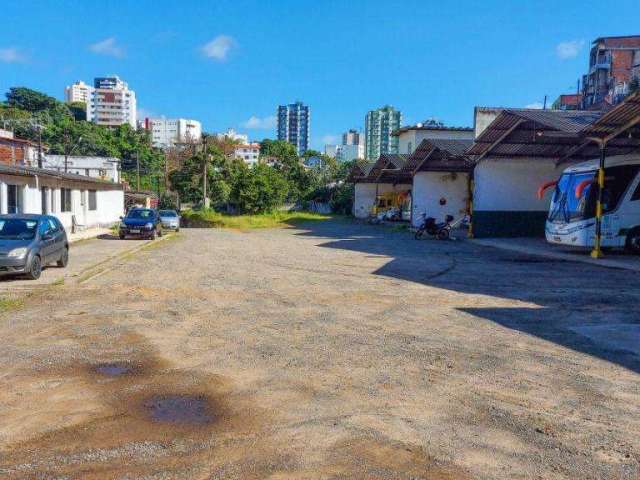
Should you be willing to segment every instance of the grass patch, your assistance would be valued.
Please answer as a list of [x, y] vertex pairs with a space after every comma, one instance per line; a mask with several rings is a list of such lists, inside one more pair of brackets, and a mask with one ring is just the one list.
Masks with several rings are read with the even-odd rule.
[[24, 300], [19, 298], [0, 298], [0, 313], [2, 313], [17, 309], [24, 305]]
[[334, 215], [327, 215], [301, 211], [292, 212], [284, 211], [278, 211], [270, 213], [250, 215], [228, 215], [217, 212], [213, 210], [189, 210], [182, 213], [182, 218], [185, 226], [192, 227], [217, 228], [227, 228], [243, 230], [270, 228], [280, 228], [288, 226], [293, 226], [307, 222], [322, 221], [334, 218]]

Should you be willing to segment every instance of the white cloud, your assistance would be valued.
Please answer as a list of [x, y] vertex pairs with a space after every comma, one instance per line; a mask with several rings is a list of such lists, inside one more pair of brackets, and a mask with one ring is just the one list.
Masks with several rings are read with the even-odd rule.
[[329, 134], [322, 136], [322, 141], [323, 145], [334, 145], [338, 143], [339, 137], [338, 135]]
[[18, 48], [12, 47], [6, 48], [0, 48], [0, 61], [7, 63], [27, 63], [27, 58], [25, 54], [21, 52]]
[[231, 37], [226, 35], [219, 35], [212, 40], [201, 47], [202, 53], [207, 57], [221, 62], [226, 60], [230, 51], [236, 44], [235, 40]]
[[585, 44], [585, 40], [570, 40], [572, 41], [560, 42], [556, 47], [556, 53], [559, 58], [563, 60], [568, 59], [575, 58], [579, 53]]
[[261, 118], [255, 116], [251, 116], [248, 120], [242, 123], [242, 127], [249, 129], [259, 129], [263, 130], [272, 129], [276, 127], [277, 121], [276, 116], [269, 116]]
[[544, 108], [544, 104], [540, 102], [535, 102], [525, 106], [525, 108], [530, 109], [542, 109]]
[[92, 52], [103, 55], [112, 56], [112, 57], [121, 58], [125, 56], [124, 48], [117, 44], [115, 37], [110, 37], [90, 45], [89, 48]]

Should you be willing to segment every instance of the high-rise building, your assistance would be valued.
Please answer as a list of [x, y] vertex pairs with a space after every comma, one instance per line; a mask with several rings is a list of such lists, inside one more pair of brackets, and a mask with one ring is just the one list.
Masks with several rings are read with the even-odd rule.
[[277, 124], [277, 132], [278, 140], [283, 140], [295, 145], [298, 155], [303, 155], [308, 148], [310, 135], [310, 108], [299, 101], [289, 105], [281, 105], [278, 107]]
[[582, 109], [596, 109], [608, 105], [617, 104], [629, 93], [632, 82], [640, 80], [640, 35], [633, 36], [607, 37], [597, 38], [592, 44], [589, 61], [589, 72], [582, 77]]
[[65, 87], [65, 101], [70, 103], [73, 102], [83, 102], [88, 105], [90, 101], [93, 88], [82, 81], [78, 81], [73, 84], [69, 86]]
[[367, 160], [377, 160], [381, 154], [389, 154], [398, 153], [398, 138], [391, 135], [393, 131], [397, 130], [401, 126], [402, 116], [401, 112], [389, 105], [368, 112], [365, 119], [365, 155]]
[[179, 143], [183, 143], [196, 142], [200, 140], [202, 132], [201, 123], [195, 120], [185, 119], [179, 118], [175, 119], [155, 118], [145, 118], [140, 124], [141, 127], [150, 131], [153, 146], [161, 148], [167, 148]]
[[92, 121], [97, 124], [107, 126], [119, 126], [127, 123], [136, 128], [136, 113], [137, 113], [135, 92], [129, 89], [127, 83], [123, 81], [117, 76], [95, 78], [93, 91], [91, 93], [91, 99], [88, 105], [87, 112], [87, 120]]
[[359, 131], [354, 129], [350, 129], [350, 130], [342, 134], [342, 145], [364, 145], [364, 135]]

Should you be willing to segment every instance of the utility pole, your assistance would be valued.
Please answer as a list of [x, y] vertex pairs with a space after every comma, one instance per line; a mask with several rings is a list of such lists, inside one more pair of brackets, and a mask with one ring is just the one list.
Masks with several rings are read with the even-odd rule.
[[137, 180], [137, 192], [140, 192], [140, 173], [139, 156], [137, 150], [135, 153], [136, 162]]
[[208, 153], [207, 146], [208, 136], [203, 134], [203, 145], [204, 149], [203, 156], [203, 208], [208, 209], [209, 207], [209, 200], [207, 194], [207, 171]]
[[68, 166], [69, 144], [69, 139], [68, 128], [65, 126], [63, 138], [64, 140], [64, 149], [65, 153], [64, 166], [64, 172], [68, 174]]
[[42, 147], [42, 125], [38, 124], [37, 129], [38, 127], [38, 168], [42, 169], [43, 168]]

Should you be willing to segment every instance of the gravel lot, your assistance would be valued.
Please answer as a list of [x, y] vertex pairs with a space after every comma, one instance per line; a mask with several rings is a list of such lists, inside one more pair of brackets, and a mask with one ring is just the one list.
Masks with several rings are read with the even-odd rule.
[[640, 274], [507, 252], [464, 242], [414, 241], [408, 233], [336, 220], [290, 229], [245, 232], [192, 229], [150, 247], [82, 286], [57, 286], [32, 293], [22, 308], [0, 315], [0, 478], [279, 479], [634, 479], [640, 478], [640, 352], [633, 338], [640, 338]]

